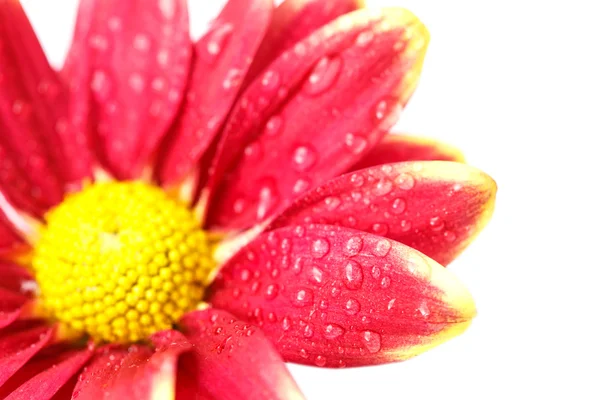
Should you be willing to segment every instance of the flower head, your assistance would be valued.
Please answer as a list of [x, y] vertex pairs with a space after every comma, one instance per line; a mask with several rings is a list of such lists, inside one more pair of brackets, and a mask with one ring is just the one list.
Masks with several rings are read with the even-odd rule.
[[283, 361], [335, 368], [378, 364], [408, 359], [464, 331], [476, 313], [471, 295], [446, 267], [482, 229], [494, 208], [495, 184], [487, 175], [462, 163], [462, 155], [446, 145], [407, 136], [388, 135], [416, 86], [428, 41], [428, 31], [412, 13], [401, 9], [368, 10], [359, 0], [287, 0], [275, 8], [270, 0], [230, 0], [202, 38], [192, 43], [185, 0], [81, 0], [73, 43], [62, 72], [51, 69], [18, 0], [0, 0], [0, 367], [0, 394], [9, 398], [158, 398], [289, 399], [302, 397]]

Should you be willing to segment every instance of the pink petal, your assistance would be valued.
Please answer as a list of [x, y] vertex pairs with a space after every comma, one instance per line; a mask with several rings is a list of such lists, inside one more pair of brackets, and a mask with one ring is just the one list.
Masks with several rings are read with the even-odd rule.
[[338, 225], [370, 232], [393, 239], [417, 249], [445, 266], [458, 256], [485, 226], [491, 217], [495, 200], [496, 184], [488, 175], [470, 166], [452, 162], [430, 161], [390, 164], [369, 168], [341, 176], [312, 191], [301, 198], [272, 222], [270, 229], [288, 225], [308, 223], [318, 223]]
[[351, 171], [358, 170], [378, 165], [410, 161], [425, 161], [429, 160], [434, 161], [451, 161], [465, 163], [464, 155], [456, 148], [447, 144], [431, 139], [421, 137], [395, 134], [388, 135], [356, 164], [350, 169]]
[[317, 0], [286, 0], [276, 8], [268, 31], [256, 55], [247, 79], [252, 80], [283, 52], [291, 47], [317, 29], [338, 17], [364, 7], [363, 0], [331, 0], [327, 1]]
[[28, 324], [28, 329], [21, 329], [20, 324], [14, 324], [5, 329], [0, 330], [0, 387], [30, 359], [44, 347], [47, 345], [53, 336], [54, 328], [46, 326], [32, 325]]
[[59, 362], [53, 363], [39, 373], [28, 380], [20, 386], [5, 399], [9, 400], [27, 400], [32, 399], [41, 400], [50, 399], [66, 384], [70, 381], [92, 356], [93, 352], [92, 348], [73, 352]]
[[64, 137], [67, 112], [67, 100], [63, 86], [56, 74], [49, 65], [27, 18], [18, 1], [5, 1], [0, 8], [0, 94], [0, 160], [0, 189], [15, 206], [32, 214], [40, 215], [48, 208], [61, 200], [63, 192], [63, 183], [79, 177], [86, 172], [77, 169], [64, 157], [69, 154], [63, 146], [68, 138]]
[[180, 371], [187, 376], [186, 381], [188, 385], [195, 385], [199, 397], [223, 400], [231, 400], [246, 399], [250, 400], [303, 399], [302, 395], [285, 366], [280, 356], [261, 331], [240, 321], [223, 311], [210, 309], [188, 313], [181, 321], [183, 332], [194, 346], [194, 357], [182, 358], [183, 364]]
[[191, 56], [191, 43], [189, 37], [187, 5], [186, 0], [134, 0], [130, 1], [110, 0], [83, 0], [80, 5], [74, 40], [66, 62], [64, 73], [70, 83], [72, 106], [71, 113], [76, 128], [88, 134], [88, 140], [93, 145], [102, 164], [119, 178], [137, 178], [153, 157], [159, 142], [171, 124], [180, 106], [187, 81]]
[[214, 167], [215, 172], [209, 187], [213, 189], [208, 225], [231, 229], [247, 227], [270, 216], [285, 207], [300, 193], [346, 170], [377, 142], [395, 122], [401, 109], [414, 89], [428, 39], [427, 32], [421, 23], [409, 12], [391, 8], [382, 15], [374, 15], [373, 11], [358, 11], [342, 17], [320, 29], [279, 57], [243, 94], [227, 123]]
[[369, 365], [404, 360], [414, 356], [464, 331], [475, 314], [473, 300], [468, 292], [448, 270], [420, 253], [406, 246], [382, 237], [350, 229], [325, 225], [298, 225], [263, 234], [232, 258], [223, 268], [213, 287], [208, 302], [231, 312], [238, 317], [259, 325], [287, 361], [331, 367]]
[[272, 11], [272, 0], [229, 0], [219, 16], [213, 23], [209, 31], [194, 47], [194, 60], [189, 90], [184, 102], [181, 116], [165, 143], [163, 157], [161, 161], [160, 180], [167, 184], [177, 183], [193, 170], [219, 131], [236, 98], [249, 66], [248, 60], [252, 60], [269, 24]]

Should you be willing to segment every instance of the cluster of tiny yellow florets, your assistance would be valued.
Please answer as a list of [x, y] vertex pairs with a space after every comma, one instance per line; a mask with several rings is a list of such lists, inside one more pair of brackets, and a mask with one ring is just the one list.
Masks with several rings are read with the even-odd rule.
[[170, 328], [186, 312], [196, 307], [202, 298], [205, 282], [212, 266], [206, 235], [199, 227], [194, 214], [183, 205], [167, 196], [161, 189], [139, 182], [112, 182], [95, 184], [69, 197], [45, 216], [47, 224], [35, 248], [33, 266], [41, 293], [42, 303], [49, 314], [75, 332], [88, 335], [96, 341], [127, 343], [143, 339], [157, 331]]

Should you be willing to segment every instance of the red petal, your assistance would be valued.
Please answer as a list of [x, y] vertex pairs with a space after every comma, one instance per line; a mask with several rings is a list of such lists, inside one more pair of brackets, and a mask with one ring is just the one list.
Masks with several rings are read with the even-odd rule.
[[191, 358], [182, 358], [183, 364], [181, 369], [192, 378], [185, 381], [189, 384], [195, 383], [197, 392], [201, 394], [200, 398], [207, 398], [225, 400], [252, 399], [270, 400], [283, 399], [304, 399], [285, 366], [281, 358], [272, 345], [259, 330], [236, 319], [224, 311], [209, 309], [190, 313], [181, 320], [184, 333], [195, 347], [195, 356]]
[[23, 308], [31, 296], [35, 290], [37, 286], [29, 273], [22, 268], [11, 263], [0, 261], [0, 328], [7, 326], [14, 322], [21, 314]]
[[43, 211], [61, 200], [63, 191], [63, 181], [67, 181], [77, 173], [71, 169], [62, 146], [61, 130], [66, 121], [67, 109], [66, 97], [62, 84], [48, 63], [27, 18], [18, 1], [2, 2], [0, 9], [0, 94], [0, 157], [0, 189], [14, 205], [33, 214], [41, 215]]
[[438, 161], [390, 164], [365, 169], [339, 177], [307, 194], [273, 221], [271, 229], [287, 225], [310, 223], [320, 223], [344, 226], [370, 232], [393, 239], [417, 249], [445, 266], [463, 251], [488, 222], [493, 211], [496, 189], [495, 182], [486, 174], [472, 167], [463, 164]]
[[115, 0], [83, 0], [80, 5], [74, 41], [66, 62], [65, 73], [70, 82], [73, 110], [73, 121], [81, 131], [88, 132], [100, 159], [106, 167], [120, 178], [130, 178], [137, 177], [150, 160], [160, 140], [174, 119], [182, 99], [187, 80], [191, 55], [191, 42], [189, 38], [187, 4], [185, 0], [148, 1], [144, 0], [125, 1]]
[[11, 223], [7, 219], [2, 210], [0, 210], [0, 258], [6, 258], [12, 255], [21, 251], [26, 247], [24, 243], [18, 234], [14, 230]]
[[291, 47], [317, 29], [343, 15], [364, 7], [364, 0], [330, 0], [325, 2], [321, 0], [286, 0], [275, 9], [270, 27], [256, 55], [248, 76], [248, 80], [252, 80], [283, 52]]
[[378, 165], [410, 161], [451, 161], [465, 163], [464, 155], [456, 148], [447, 144], [431, 139], [404, 135], [390, 134], [385, 137], [377, 146], [349, 170], [358, 170]]
[[428, 37], [424, 26], [409, 12], [391, 8], [382, 15], [367, 11], [358, 11], [340, 18], [317, 31], [278, 58], [260, 78], [256, 80], [242, 96], [226, 126], [215, 166], [213, 181], [220, 185], [214, 191], [209, 224], [227, 228], [244, 228], [271, 215], [286, 206], [300, 193], [344, 171], [357, 161], [362, 154], [377, 143], [398, 117], [398, 111], [406, 102], [416, 83]]
[[22, 330], [15, 326], [0, 330], [0, 387], [30, 359], [44, 347], [52, 339], [54, 328], [46, 326], [35, 326], [26, 330]]
[[261, 327], [287, 361], [333, 367], [368, 365], [403, 360], [416, 355], [464, 331], [475, 313], [473, 300], [466, 290], [448, 270], [409, 247], [378, 236], [345, 228], [322, 225], [300, 225], [263, 234], [240, 252], [226, 264], [216, 282], [209, 300], [215, 307], [221, 307]]
[[219, 131], [233, 103], [237, 97], [240, 86], [250, 65], [248, 61], [252, 59], [268, 27], [272, 11], [272, 0], [230, 0], [212, 25], [210, 31], [195, 44], [195, 57], [189, 91], [184, 102], [182, 115], [166, 143], [164, 158], [160, 172], [160, 180], [168, 184], [177, 182], [197, 166], [198, 162]]
[[[190, 350], [191, 344], [179, 333], [175, 331], [166, 331], [155, 334], [151, 339], [157, 348], [155, 352], [145, 347], [130, 347], [127, 351], [123, 350], [109, 349], [98, 355], [83, 374], [75, 389], [73, 398], [94, 399], [106, 398], [125, 399], [123, 398], [142, 399], [158, 398], [163, 399], [174, 398], [176, 373], [179, 357], [182, 353]], [[107, 360], [110, 365], [106, 367]]]
[[34, 399], [38, 400], [51, 399], [85, 364], [89, 360], [93, 353], [93, 349], [89, 348], [84, 350], [73, 352], [58, 363], [47, 364], [47, 368], [27, 381], [8, 396], [5, 398], [8, 400], [25, 400]]

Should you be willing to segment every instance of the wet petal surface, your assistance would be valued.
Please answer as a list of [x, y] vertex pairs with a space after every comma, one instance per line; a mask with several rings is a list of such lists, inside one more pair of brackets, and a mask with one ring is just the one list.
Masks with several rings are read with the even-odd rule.
[[382, 12], [358, 11], [344, 16], [320, 29], [284, 53], [251, 85], [238, 102], [226, 126], [208, 192], [212, 197], [208, 224], [229, 229], [244, 228], [264, 219], [286, 206], [294, 198], [313, 186], [346, 170], [373, 146], [397, 120], [400, 111], [415, 87], [429, 36], [422, 24], [406, 10], [389, 9]]
[[472, 297], [457, 278], [439, 264], [407, 246], [379, 236], [345, 228], [322, 225], [298, 225], [263, 234], [231, 259], [223, 268], [212, 289], [211, 303], [261, 327], [287, 361], [330, 367], [370, 365], [403, 360], [414, 356], [465, 331], [475, 313]]
[[390, 164], [369, 168], [344, 175], [329, 182], [301, 198], [272, 222], [270, 229], [286, 225], [306, 223], [323, 223], [344, 226], [369, 232], [395, 240], [417, 249], [443, 265], [447, 265], [479, 234], [491, 217], [494, 207], [496, 184], [488, 175], [470, 166], [453, 162], [431, 161]]

